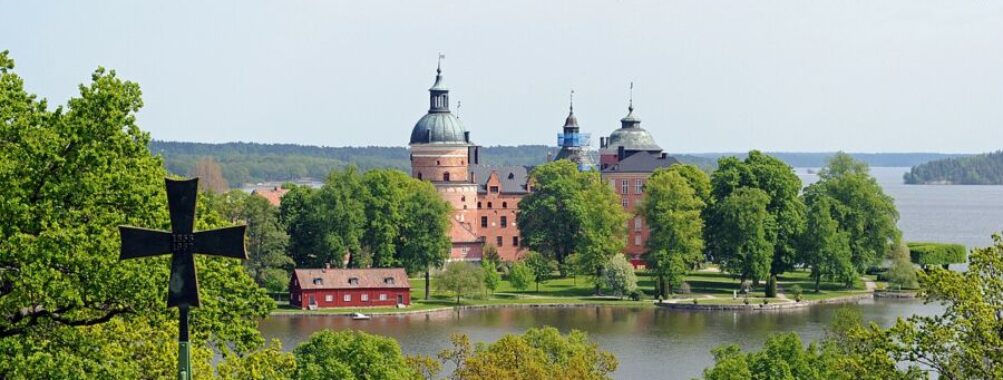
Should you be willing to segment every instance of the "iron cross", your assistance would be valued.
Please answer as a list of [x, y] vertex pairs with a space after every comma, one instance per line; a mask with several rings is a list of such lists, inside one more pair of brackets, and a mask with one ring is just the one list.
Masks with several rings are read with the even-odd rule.
[[194, 226], [198, 178], [184, 180], [165, 179], [171, 223], [171, 232], [126, 226], [120, 226], [121, 245], [120, 260], [154, 256], [166, 254], [171, 254], [171, 268], [168, 295], [168, 307], [196, 307], [200, 306], [194, 257], [194, 253], [242, 259], [247, 259], [243, 241], [246, 226], [242, 225], [206, 231], [193, 232]]

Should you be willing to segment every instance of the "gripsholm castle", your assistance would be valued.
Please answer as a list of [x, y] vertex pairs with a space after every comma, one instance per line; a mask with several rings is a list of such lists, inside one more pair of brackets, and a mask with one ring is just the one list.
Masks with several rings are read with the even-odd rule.
[[[435, 82], [429, 90], [429, 110], [414, 125], [409, 140], [411, 176], [431, 182], [454, 209], [449, 233], [452, 243], [449, 260], [480, 260], [485, 244], [494, 244], [503, 260], [517, 260], [527, 249], [520, 238], [516, 217], [519, 201], [533, 190], [528, 168], [523, 166], [484, 166], [480, 164], [479, 147], [471, 138], [471, 134], [450, 110], [449, 91], [444, 82], [440, 64], [436, 71]], [[581, 133], [572, 106], [558, 137], [559, 150], [553, 159], [566, 159], [575, 162], [581, 170], [597, 170], [620, 197], [622, 205], [633, 217], [629, 220], [625, 253], [634, 265], [643, 265], [642, 256], [649, 231], [642, 217], [634, 214], [635, 205], [643, 198], [646, 180], [654, 170], [677, 163], [676, 159], [663, 152], [648, 131], [642, 128], [631, 101], [627, 115], [621, 119], [621, 126], [605, 137], [600, 138], [598, 153], [589, 151], [589, 135]]]

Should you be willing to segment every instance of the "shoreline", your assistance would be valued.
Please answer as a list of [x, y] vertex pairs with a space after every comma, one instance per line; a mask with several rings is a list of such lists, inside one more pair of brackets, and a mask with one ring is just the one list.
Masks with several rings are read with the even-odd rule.
[[707, 311], [778, 311], [803, 309], [819, 305], [824, 305], [854, 303], [867, 299], [886, 298], [900, 298], [907, 299], [916, 298], [915, 293], [903, 293], [885, 294], [885, 292], [868, 292], [859, 294], [840, 296], [831, 298], [815, 300], [804, 300], [800, 302], [780, 302], [765, 304], [758, 303], [742, 304], [696, 304], [679, 302], [675, 303], [639, 302], [627, 301], [623, 303], [605, 302], [531, 303], [510, 303], [446, 306], [415, 310], [404, 309], [397, 311], [378, 311], [369, 313], [363, 308], [342, 311], [292, 310], [277, 310], [270, 313], [268, 317], [297, 316], [349, 316], [354, 313], [364, 313], [372, 317], [381, 317], [398, 316], [414, 314], [428, 314], [469, 310], [478, 310], [502, 308], [572, 308], [595, 307], [638, 308], [650, 308], [654, 307], [672, 310]]

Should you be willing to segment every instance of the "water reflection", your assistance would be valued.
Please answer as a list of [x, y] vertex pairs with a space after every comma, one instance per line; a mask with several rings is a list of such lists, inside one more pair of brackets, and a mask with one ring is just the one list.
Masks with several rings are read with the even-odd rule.
[[[340, 316], [273, 316], [262, 322], [259, 327], [267, 338], [280, 338], [288, 350], [317, 330], [326, 329], [338, 330], [357, 329], [398, 339], [405, 353], [433, 355], [448, 346], [448, 336], [458, 330], [467, 334], [475, 341], [493, 341], [508, 333], [520, 333], [532, 327], [553, 326], [565, 332], [574, 329], [586, 331], [605, 349], [615, 353], [621, 363], [615, 378], [692, 378], [700, 375], [703, 368], [711, 364], [710, 350], [720, 344], [734, 342], [746, 348], [756, 348], [773, 332], [794, 331], [807, 340], [820, 338], [838, 306], [827, 305], [812, 308], [779, 312], [693, 312], [646, 308], [587, 307], [579, 308], [511, 308], [458, 311], [376, 317], [367, 321], [356, 321]], [[911, 300], [868, 300], [852, 306], [861, 310], [864, 319], [888, 326], [901, 316], [935, 314], [943, 310], [938, 306]]]

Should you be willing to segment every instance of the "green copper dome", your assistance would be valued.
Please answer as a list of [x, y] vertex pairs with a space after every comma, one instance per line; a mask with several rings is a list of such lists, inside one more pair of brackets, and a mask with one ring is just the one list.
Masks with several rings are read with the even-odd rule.
[[454, 115], [450, 113], [442, 113], [430, 112], [421, 118], [415, 125], [412, 131], [410, 139], [410, 144], [467, 144], [466, 137], [466, 132], [461, 121]]
[[631, 103], [628, 109], [628, 115], [621, 120], [622, 127], [611, 133], [606, 144], [606, 149], [612, 152], [616, 152], [621, 145], [627, 151], [660, 151], [662, 150], [655, 142], [650, 133], [646, 130], [640, 127], [641, 120], [633, 114], [633, 107]]

